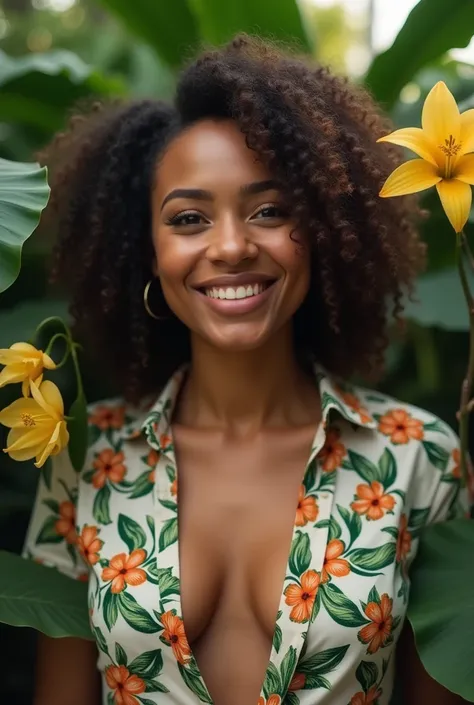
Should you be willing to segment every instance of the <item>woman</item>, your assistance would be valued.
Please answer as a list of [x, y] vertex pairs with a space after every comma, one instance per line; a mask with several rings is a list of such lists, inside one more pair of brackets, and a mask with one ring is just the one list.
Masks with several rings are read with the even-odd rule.
[[[91, 405], [90, 445], [84, 470], [77, 476], [64, 452], [56, 459], [49, 488], [41, 481], [25, 552], [77, 579], [89, 580], [89, 606], [96, 643], [72, 639], [40, 641], [36, 705], [150, 705], [154, 703], [237, 705], [356, 705], [389, 703], [395, 680], [395, 646], [403, 632], [405, 703], [448, 704], [456, 700], [424, 674], [403, 624], [409, 595], [408, 568], [415, 554], [419, 527], [455, 514], [457, 438], [445, 424], [423, 410], [341, 381], [379, 368], [386, 346], [390, 299], [396, 318], [403, 311], [402, 296], [422, 267], [424, 251], [415, 231], [418, 212], [412, 199], [380, 200], [377, 195], [384, 179], [399, 162], [399, 152], [375, 143], [389, 129], [366, 94], [320, 68], [313, 68], [257, 40], [241, 37], [222, 49], [205, 53], [181, 75], [174, 107], [150, 100], [115, 106], [75, 120], [46, 152], [53, 169], [53, 201], [60, 235], [55, 270], [72, 286], [75, 332], [121, 397]], [[45, 522], [56, 527], [53, 536], [44, 531]]]

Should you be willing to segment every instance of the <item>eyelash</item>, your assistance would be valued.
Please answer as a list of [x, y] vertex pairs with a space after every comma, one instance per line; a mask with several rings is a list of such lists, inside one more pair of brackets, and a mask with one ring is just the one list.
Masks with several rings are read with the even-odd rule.
[[[203, 218], [203, 216], [195, 211], [183, 211], [169, 218], [165, 221], [167, 226], [184, 227], [191, 227], [199, 225], [201, 223], [185, 223], [181, 221], [188, 217], [193, 217]], [[271, 210], [275, 210], [279, 211], [279, 215], [267, 216], [267, 218], [274, 219], [283, 218], [288, 216], [288, 214], [282, 207], [275, 204], [262, 206], [254, 215], [253, 218], [254, 218], [265, 211]], [[260, 219], [265, 219], [265, 215], [263, 218], [257, 218]]]

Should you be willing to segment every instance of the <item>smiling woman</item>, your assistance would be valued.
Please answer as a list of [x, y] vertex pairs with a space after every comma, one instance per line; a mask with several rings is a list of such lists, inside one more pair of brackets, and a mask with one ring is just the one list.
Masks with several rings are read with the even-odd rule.
[[[424, 249], [416, 234], [417, 205], [410, 197], [388, 202], [377, 198], [384, 179], [400, 162], [399, 149], [375, 144], [389, 129], [364, 91], [257, 40], [239, 37], [226, 47], [200, 55], [181, 75], [174, 106], [151, 100], [109, 106], [79, 118], [44, 153], [53, 175], [49, 217], [59, 232], [54, 275], [71, 288], [74, 333], [121, 396], [91, 405], [90, 442], [84, 469], [76, 474], [63, 452], [56, 456], [48, 485], [41, 481], [24, 554], [80, 580], [87, 574], [90, 616], [96, 643], [40, 641], [37, 705], [150, 705], [154, 703], [236, 705], [386, 705], [391, 699], [396, 671], [395, 646], [404, 633], [403, 658], [411, 635], [404, 627], [412, 564], [422, 526], [458, 514], [458, 442], [452, 430], [426, 411], [348, 383], [348, 377], [380, 368], [387, 342], [388, 306], [399, 319], [403, 297], [423, 263]], [[414, 652], [399, 668], [399, 680], [408, 683], [404, 705], [419, 703], [429, 687], [431, 705], [456, 702], [424, 673]], [[76, 540], [59, 520], [70, 515], [75, 506]], [[97, 656], [102, 688], [95, 682], [93, 662]]]

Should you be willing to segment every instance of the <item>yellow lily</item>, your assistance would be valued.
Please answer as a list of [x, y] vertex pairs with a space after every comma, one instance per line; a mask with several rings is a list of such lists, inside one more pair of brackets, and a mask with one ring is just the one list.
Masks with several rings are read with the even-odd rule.
[[64, 416], [64, 406], [61, 394], [57, 386], [50, 381], [44, 381], [39, 387], [31, 380], [30, 385], [33, 398], [22, 398], [15, 401], [0, 412], [0, 423], [11, 429], [7, 438], [7, 447], [3, 451], [9, 454], [12, 459], [22, 461], [36, 458], [35, 466], [39, 468], [43, 466], [49, 456], [58, 454], [69, 443], [69, 434]]
[[30, 381], [35, 380], [38, 386], [41, 384], [44, 369], [55, 369], [56, 365], [50, 356], [28, 343], [22, 342], [13, 344], [9, 349], [0, 349], [0, 364], [5, 366], [0, 375], [0, 388], [8, 384], [13, 383], [22, 382], [22, 392], [24, 397], [28, 397], [30, 390]]
[[408, 148], [422, 158], [408, 161], [397, 168], [388, 178], [379, 195], [383, 197], [401, 196], [421, 191], [435, 185], [448, 218], [456, 233], [461, 232], [468, 218], [472, 200], [472, 191], [470, 185], [474, 184], [474, 154], [468, 154], [474, 151], [474, 108], [461, 113], [453, 96], [444, 82], [440, 81], [432, 88], [425, 101], [422, 112], [422, 128], [403, 128], [379, 139], [378, 142], [387, 142]]

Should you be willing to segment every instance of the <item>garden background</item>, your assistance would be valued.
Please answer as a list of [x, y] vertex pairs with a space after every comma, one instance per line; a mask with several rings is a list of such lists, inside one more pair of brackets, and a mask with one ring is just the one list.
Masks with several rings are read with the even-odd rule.
[[[462, 110], [474, 107], [474, 49], [458, 50], [469, 46], [474, 32], [474, 2], [467, 0], [404, 0], [397, 3], [387, 0], [168, 0], [0, 0], [0, 157], [17, 161], [34, 161], [34, 153], [61, 129], [76, 101], [90, 97], [170, 97], [178, 69], [202, 43], [221, 43], [240, 30], [287, 40], [321, 61], [367, 86], [398, 127], [418, 125], [424, 98], [437, 80], [445, 80]], [[467, 357], [468, 318], [454, 262], [454, 234], [442, 210], [434, 190], [423, 197], [423, 204], [431, 213], [422, 233], [429, 246], [428, 269], [418, 282], [417, 302], [409, 305], [404, 339], [394, 329], [385, 374], [378, 387], [408, 401], [430, 409], [455, 427], [460, 388]], [[50, 315], [67, 316], [67, 303], [61, 293], [50, 291], [47, 283], [48, 261], [53, 243], [49, 233], [41, 225], [24, 246], [21, 273], [14, 285], [0, 296], [0, 349], [31, 337], [37, 324]], [[32, 463], [17, 463], [0, 454], [0, 549], [20, 552], [39, 475]], [[0, 624], [0, 643], [9, 646], [3, 658], [0, 701], [15, 705], [31, 705], [34, 634], [28, 629], [16, 629]], [[87, 367], [83, 369], [87, 401], [98, 399], [109, 392]], [[73, 393], [74, 380], [65, 366], [55, 376], [66, 398]], [[16, 390], [0, 389], [0, 407], [7, 406]], [[465, 232], [472, 237], [474, 218], [472, 213]], [[5, 429], [0, 429], [0, 447], [5, 447]]]

